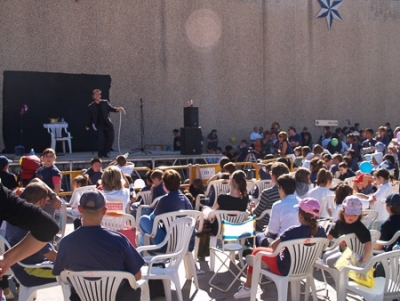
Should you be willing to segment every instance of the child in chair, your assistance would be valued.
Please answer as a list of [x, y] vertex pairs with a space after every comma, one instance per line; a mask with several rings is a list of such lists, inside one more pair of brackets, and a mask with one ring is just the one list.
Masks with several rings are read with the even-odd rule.
[[[244, 284], [234, 296], [235, 299], [246, 298], [250, 297], [251, 293], [251, 286], [254, 256], [259, 252], [262, 251], [273, 253], [278, 248], [280, 243], [286, 241], [302, 238], [319, 237], [326, 237], [325, 231], [322, 227], [317, 225], [317, 219], [320, 213], [320, 206], [317, 200], [310, 198], [305, 198], [297, 205], [294, 207], [298, 207], [298, 214], [300, 225], [290, 227], [285, 231], [283, 232], [281, 236], [271, 243], [270, 248], [262, 247], [258, 247], [253, 251], [252, 255], [247, 256], [246, 260], [248, 264], [247, 278]], [[285, 276], [288, 274], [291, 265], [289, 251], [284, 249], [283, 249], [277, 257], [262, 257], [262, 262], [265, 263], [268, 269], [275, 274]]]

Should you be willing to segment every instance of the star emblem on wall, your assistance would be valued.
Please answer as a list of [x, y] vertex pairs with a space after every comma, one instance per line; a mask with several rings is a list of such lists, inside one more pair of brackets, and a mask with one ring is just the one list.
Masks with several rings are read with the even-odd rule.
[[318, 0], [321, 6], [321, 10], [319, 12], [317, 16], [317, 18], [321, 18], [325, 17], [327, 22], [328, 28], [330, 29], [332, 25], [333, 19], [337, 20], [342, 21], [342, 19], [338, 11], [339, 8], [343, 2], [343, 0]]

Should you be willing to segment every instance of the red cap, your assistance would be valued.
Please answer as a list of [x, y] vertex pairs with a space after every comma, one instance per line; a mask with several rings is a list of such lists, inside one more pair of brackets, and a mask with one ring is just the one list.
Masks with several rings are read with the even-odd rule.
[[373, 180], [370, 176], [366, 174], [361, 173], [356, 176], [356, 178], [352, 181], [356, 183], [361, 183], [365, 181], [366, 180], [370, 183], [374, 182], [373, 181]]

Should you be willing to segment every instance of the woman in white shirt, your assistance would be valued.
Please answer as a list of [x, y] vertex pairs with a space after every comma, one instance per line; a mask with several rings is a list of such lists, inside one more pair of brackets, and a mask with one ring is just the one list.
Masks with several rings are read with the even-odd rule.
[[108, 211], [119, 212], [124, 213], [127, 207], [130, 202], [130, 193], [128, 181], [119, 168], [115, 166], [108, 166], [104, 171], [102, 178], [102, 187], [107, 199], [107, 205]]

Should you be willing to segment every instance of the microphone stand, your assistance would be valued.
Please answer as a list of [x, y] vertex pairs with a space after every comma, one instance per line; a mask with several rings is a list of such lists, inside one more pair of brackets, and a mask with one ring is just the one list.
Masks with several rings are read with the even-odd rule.
[[140, 148], [138, 148], [131, 150], [130, 154], [136, 153], [139, 152], [146, 155], [151, 154], [151, 152], [145, 150], [145, 135], [144, 120], [143, 105], [143, 101], [141, 97], [140, 100], [140, 123], [141, 139], [141, 143]]

